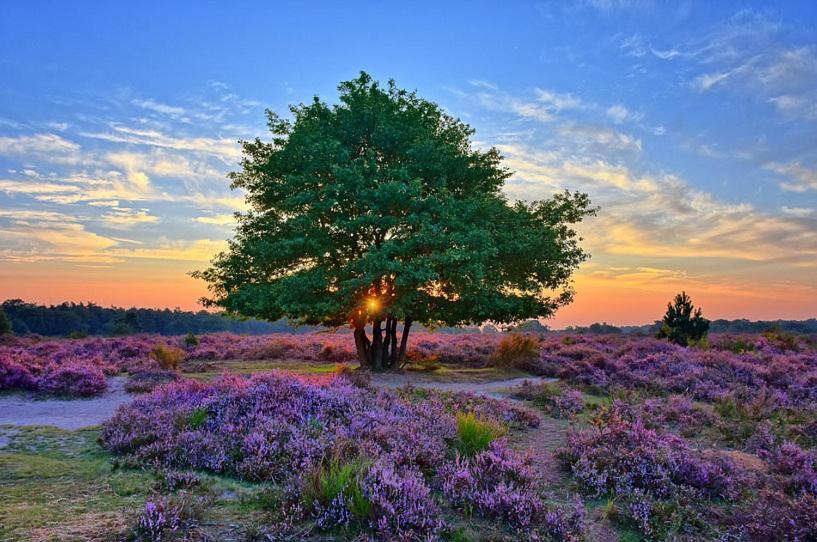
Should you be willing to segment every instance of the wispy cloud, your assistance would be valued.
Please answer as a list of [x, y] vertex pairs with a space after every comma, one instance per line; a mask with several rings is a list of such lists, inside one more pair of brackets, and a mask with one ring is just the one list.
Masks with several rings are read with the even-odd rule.
[[219, 215], [208, 215], [195, 217], [194, 221], [199, 223], [223, 226], [228, 225], [232, 225], [236, 223], [236, 217], [232, 214], [221, 214]]
[[764, 165], [764, 168], [784, 177], [786, 179], [778, 183], [781, 189], [788, 191], [801, 193], [811, 191], [817, 191], [817, 169], [811, 169], [804, 167], [799, 162], [789, 163], [778, 163], [772, 162]]
[[605, 254], [630, 256], [641, 260], [658, 257], [685, 258], [709, 257], [756, 262], [785, 258], [812, 258], [812, 264], [817, 265], [817, 221], [803, 222], [801, 217], [777, 216], [757, 209], [752, 204], [724, 202], [673, 175], [637, 175], [626, 166], [614, 165], [601, 161], [575, 161], [558, 155], [538, 153], [528, 148], [504, 146], [502, 150], [515, 174], [508, 187], [509, 194], [515, 198], [534, 199], [564, 188], [584, 190], [594, 195], [595, 201], [602, 206], [602, 213], [585, 227], [586, 237], [598, 254], [597, 261], [604, 261]]
[[626, 107], [620, 104], [614, 104], [607, 109], [606, 112], [607, 116], [616, 124], [622, 124], [626, 122], [638, 122], [643, 118], [643, 114], [633, 112]]

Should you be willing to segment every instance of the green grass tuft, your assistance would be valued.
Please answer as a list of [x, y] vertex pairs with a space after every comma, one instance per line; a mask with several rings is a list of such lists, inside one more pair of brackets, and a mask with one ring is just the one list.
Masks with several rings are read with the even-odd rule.
[[467, 457], [471, 457], [488, 448], [491, 442], [507, 433], [507, 427], [499, 423], [492, 420], [479, 418], [474, 413], [459, 413], [457, 416], [457, 430], [458, 438], [454, 445], [456, 450], [462, 455]]

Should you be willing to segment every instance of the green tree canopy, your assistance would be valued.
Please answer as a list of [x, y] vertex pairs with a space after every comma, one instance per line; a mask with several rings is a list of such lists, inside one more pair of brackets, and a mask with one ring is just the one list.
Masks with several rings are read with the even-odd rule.
[[[469, 142], [474, 130], [432, 103], [397, 87], [391, 80], [385, 88], [363, 72], [358, 78], [339, 84], [340, 103], [331, 106], [316, 97], [310, 103], [291, 107], [291, 121], [267, 111], [272, 141], [245, 141], [241, 171], [231, 173], [232, 187], [246, 190], [250, 211], [237, 214], [238, 226], [227, 250], [214, 258], [211, 268], [193, 275], [208, 281], [212, 296], [204, 302], [237, 314], [273, 320], [286, 316], [304, 323], [331, 326], [352, 325], [361, 362], [380, 368], [396, 365], [404, 355], [411, 322], [451, 326], [492, 321], [505, 323], [549, 315], [572, 299], [571, 274], [587, 257], [572, 226], [594, 211], [586, 194], [565, 192], [535, 203], [509, 202], [501, 190], [509, 174], [497, 149], [479, 150]], [[397, 321], [404, 321], [402, 341], [397, 348]], [[366, 325], [371, 324], [373, 339], [366, 337]]]
[[11, 332], [12, 328], [10, 319], [6, 314], [4, 310], [0, 306], [0, 336]]
[[682, 346], [698, 343], [707, 336], [710, 324], [709, 320], [703, 318], [701, 308], [695, 309], [690, 297], [683, 292], [675, 296], [672, 302], [668, 303], [667, 310], [658, 333], [658, 338], [666, 338], [673, 342]]

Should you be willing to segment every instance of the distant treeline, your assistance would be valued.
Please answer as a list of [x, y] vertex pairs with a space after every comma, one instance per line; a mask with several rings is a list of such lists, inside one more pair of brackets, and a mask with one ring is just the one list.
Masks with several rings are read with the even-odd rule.
[[[219, 313], [183, 311], [179, 309], [159, 309], [104, 307], [91, 303], [65, 303], [47, 306], [28, 303], [18, 299], [2, 302], [2, 309], [10, 321], [13, 332], [18, 335], [37, 334], [46, 336], [123, 335], [143, 332], [165, 335], [199, 334], [225, 331], [234, 333], [256, 335], [280, 332], [303, 333], [322, 329], [314, 326], [297, 326], [286, 320], [271, 322], [256, 320], [238, 320]], [[817, 334], [817, 319], [799, 320], [758, 321], [718, 319], [711, 322], [710, 333], [759, 333], [772, 329], [809, 334]], [[639, 326], [617, 326], [602, 322], [586, 326], [568, 327], [560, 331], [572, 333], [654, 335], [660, 326], [660, 322]], [[515, 327], [516, 331], [545, 333], [554, 331], [538, 321], [530, 320]], [[480, 328], [472, 325], [461, 328], [435, 328], [439, 331], [448, 333], [479, 332]], [[489, 325], [482, 328], [481, 332], [499, 332], [494, 326]]]
[[[751, 321], [747, 319], [728, 320], [724, 319], [713, 320], [710, 324], [709, 333], [760, 333], [773, 329], [795, 333], [812, 334], [817, 333], [817, 319], [813, 318], [806, 320], [784, 320], [762, 321]], [[620, 327], [605, 323], [595, 323], [585, 327], [568, 327], [563, 331], [578, 333], [605, 334], [614, 334], [619, 333], [628, 334], [653, 335], [660, 329], [661, 321], [640, 326], [624, 326]]]
[[17, 299], [3, 302], [2, 309], [10, 320], [13, 333], [18, 335], [35, 334], [48, 336], [115, 335], [124, 335], [143, 332], [166, 335], [199, 334], [225, 331], [242, 334], [262, 334], [278, 332], [301, 333], [317, 329], [309, 326], [295, 326], [285, 320], [270, 322], [255, 320], [239, 320], [202, 310], [197, 312], [166, 309], [158, 309], [103, 307], [92, 303], [85, 304], [67, 303], [47, 306], [27, 303]]

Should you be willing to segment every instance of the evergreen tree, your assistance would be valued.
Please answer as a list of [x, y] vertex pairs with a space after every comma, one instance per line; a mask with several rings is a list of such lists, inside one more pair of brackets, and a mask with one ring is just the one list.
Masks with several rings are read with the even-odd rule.
[[661, 327], [658, 333], [658, 338], [666, 338], [673, 342], [682, 346], [699, 343], [707, 336], [710, 324], [709, 320], [703, 318], [700, 308], [695, 309], [690, 298], [685, 291], [675, 296], [673, 302], [668, 303], [667, 311], [662, 321]]

